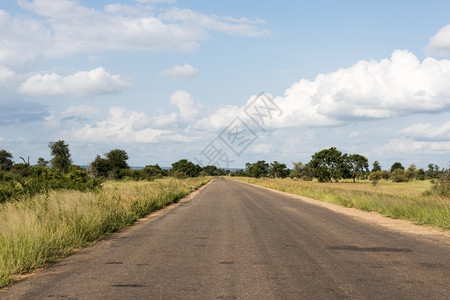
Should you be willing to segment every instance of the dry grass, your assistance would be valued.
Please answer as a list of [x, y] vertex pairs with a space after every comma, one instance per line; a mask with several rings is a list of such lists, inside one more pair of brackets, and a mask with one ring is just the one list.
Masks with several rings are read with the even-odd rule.
[[66, 256], [72, 253], [74, 248], [85, 247], [103, 235], [113, 232], [131, 224], [139, 218], [151, 212], [178, 200], [207, 182], [210, 178], [192, 178], [180, 180], [167, 178], [151, 182], [107, 182], [99, 193], [70, 191], [58, 191], [52, 192], [48, 195], [41, 195], [18, 202], [7, 203], [0, 205], [0, 287], [4, 286], [13, 281], [15, 274], [25, 273], [42, 266], [60, 257]]
[[351, 182], [327, 183], [321, 183], [313, 181], [298, 181], [290, 179], [270, 179], [264, 178], [260, 179], [240, 177], [234, 179], [294, 194], [301, 195], [347, 207], [352, 207], [367, 211], [375, 211], [392, 218], [410, 220], [417, 224], [421, 224], [434, 226], [442, 228], [446, 230], [450, 230], [450, 198], [435, 196], [428, 196], [424, 193], [431, 188], [432, 184], [428, 181], [416, 181], [404, 183], [397, 183], [386, 181], [381, 181], [374, 187], [369, 181], [353, 183]]

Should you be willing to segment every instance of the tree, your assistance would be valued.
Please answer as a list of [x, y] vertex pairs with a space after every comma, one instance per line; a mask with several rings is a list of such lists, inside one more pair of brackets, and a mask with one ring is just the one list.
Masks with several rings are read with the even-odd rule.
[[278, 178], [285, 178], [288, 176], [289, 176], [290, 171], [287, 167], [286, 164], [277, 162], [278, 161], [274, 161], [274, 162], [270, 164], [269, 170], [269, 174], [271, 177]]
[[72, 164], [72, 160], [70, 158], [70, 153], [68, 144], [65, 144], [64, 140], [57, 140], [59, 141], [49, 143], [49, 147], [51, 150], [51, 154], [53, 157], [50, 161], [52, 165], [53, 168], [57, 169], [61, 172], [63, 173], [67, 173], [70, 165]]
[[394, 182], [407, 182], [408, 180], [408, 178], [405, 171], [404, 170], [400, 168], [395, 168], [391, 173], [390, 179]]
[[124, 169], [128, 169], [129, 167], [126, 161], [127, 161], [129, 157], [125, 150], [117, 149], [113, 149], [115, 150], [111, 150], [107, 153], [105, 153], [105, 156], [109, 161], [113, 170], [120, 169], [118, 170]]
[[419, 180], [425, 180], [426, 176], [425, 170], [422, 168], [421, 168], [417, 170], [416, 179]]
[[314, 154], [309, 164], [315, 177], [318, 178], [319, 182], [325, 182], [333, 180], [337, 181], [342, 178], [345, 171], [345, 165], [344, 167], [342, 152], [338, 150], [334, 147], [330, 147], [332, 148], [322, 150]]
[[267, 177], [269, 172], [269, 164], [264, 161], [265, 160], [261, 160], [254, 163], [246, 163], [246, 169], [248, 176], [258, 178], [263, 177]]
[[11, 153], [3, 149], [1, 149], [0, 152], [0, 170], [4, 170], [8, 171], [12, 168], [13, 164], [12, 157], [13, 159], [13, 157]]
[[213, 165], [209, 165], [202, 167], [202, 173], [207, 176], [212, 176], [217, 175], [218, 171], [218, 170], [217, 166]]
[[148, 178], [161, 177], [162, 177], [162, 171], [161, 167], [157, 164], [153, 165], [146, 165], [142, 170], [143, 175]]
[[390, 171], [391, 173], [395, 170], [398, 169], [405, 170], [405, 169], [401, 163], [399, 162], [395, 162], [391, 167]]
[[307, 180], [312, 180], [312, 175], [308, 164], [304, 164], [301, 162], [293, 162], [293, 168], [290, 174], [290, 177], [293, 178]]
[[100, 157], [101, 156], [97, 155], [94, 161], [90, 163], [89, 167], [88, 169], [92, 172], [92, 176], [95, 177], [108, 177], [113, 170], [112, 164], [111, 163], [108, 159]]
[[201, 167], [198, 165], [186, 159], [182, 159], [174, 163], [172, 163], [172, 171], [174, 171], [182, 173], [189, 177], [198, 177], [201, 171]]
[[414, 179], [416, 177], [417, 169], [415, 164], [411, 164], [405, 172], [405, 175], [408, 179], [410, 181]]
[[382, 171], [382, 168], [379, 162], [378, 161], [374, 161], [372, 170], [370, 171], [373, 172]]
[[375, 186], [378, 182], [380, 180], [383, 178], [382, 171], [373, 171], [375, 172], [371, 172], [369, 176], [369, 180], [371, 180], [373, 185]]
[[348, 155], [345, 154], [343, 158], [344, 158], [344, 163], [346, 166], [346, 170], [347, 168], [350, 172], [350, 178], [352, 178], [354, 183], [356, 179], [356, 178], [360, 179], [364, 174], [368, 172], [368, 166], [369, 168], [368, 160], [367, 158], [363, 156], [358, 154], [354, 154]]
[[41, 157], [39, 157], [36, 164], [38, 166], [46, 167], [48, 164], [50, 162]]

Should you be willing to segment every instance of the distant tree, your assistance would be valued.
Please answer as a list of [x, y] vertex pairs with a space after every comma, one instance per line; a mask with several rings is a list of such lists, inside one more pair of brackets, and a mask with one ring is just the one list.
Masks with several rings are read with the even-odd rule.
[[149, 178], [162, 177], [162, 171], [161, 167], [157, 164], [153, 165], [146, 165], [142, 170], [144, 177]]
[[400, 168], [395, 168], [391, 173], [390, 179], [394, 182], [407, 182], [408, 180], [408, 178], [405, 171], [404, 170]]
[[109, 161], [111, 165], [113, 170], [120, 169], [128, 169], [129, 167], [126, 161], [127, 161], [129, 157], [125, 150], [117, 149], [113, 149], [115, 150], [111, 150], [107, 153], [105, 153], [105, 156]]
[[184, 174], [185, 176], [192, 177], [198, 177], [201, 171], [201, 167], [198, 165], [186, 159], [182, 159], [172, 164], [172, 171], [178, 172]]
[[269, 164], [264, 161], [265, 160], [261, 160], [254, 163], [246, 163], [246, 171], [248, 175], [248, 176], [258, 178], [263, 177], [267, 177], [269, 172]]
[[67, 173], [70, 165], [72, 164], [72, 160], [70, 158], [70, 153], [68, 144], [65, 144], [64, 140], [57, 140], [59, 141], [49, 143], [49, 147], [51, 150], [51, 154], [53, 157], [50, 161], [52, 165], [52, 167], [58, 170], [63, 173]]
[[345, 154], [343, 157], [346, 167], [350, 172], [350, 178], [352, 178], [354, 183], [355, 182], [357, 177], [358, 181], [364, 174], [368, 173], [368, 166], [369, 168], [368, 160], [367, 158], [363, 156], [358, 154], [354, 154], [348, 155]]
[[370, 171], [373, 172], [382, 171], [382, 168], [379, 162], [378, 161], [374, 161], [372, 170]]
[[9, 171], [12, 167], [14, 163], [13, 162], [13, 157], [11, 153], [3, 149], [1, 149], [0, 152], [0, 170], [4, 170]]
[[49, 163], [50, 162], [41, 157], [39, 157], [36, 164], [38, 166], [46, 167]]
[[405, 176], [407, 177], [409, 181], [410, 181], [417, 177], [416, 176], [417, 169], [415, 164], [411, 164], [405, 172]]
[[383, 170], [382, 172], [381, 170], [382, 178], [382, 179], [387, 180], [390, 178], [391, 174], [389, 171], [385, 170]]
[[395, 170], [398, 169], [405, 170], [405, 169], [401, 163], [399, 162], [395, 162], [391, 167], [390, 171], [391, 173]]
[[213, 165], [208, 165], [203, 167], [202, 168], [202, 173], [207, 176], [216, 176], [218, 171], [218, 170], [217, 166]]
[[105, 178], [110, 176], [113, 170], [112, 164], [111, 163], [108, 159], [100, 157], [101, 156], [97, 155], [94, 161], [90, 163], [88, 169], [91, 173], [93, 177], [105, 177]]
[[422, 168], [421, 168], [417, 170], [416, 177], [417, 180], [425, 180], [426, 176], [425, 170]]
[[313, 175], [312, 177], [311, 171], [308, 164], [304, 164], [301, 162], [293, 162], [293, 169], [291, 170], [290, 177], [293, 178], [307, 180], [312, 180]]
[[290, 175], [290, 171], [287, 167], [286, 164], [277, 162], [278, 161], [275, 161], [271, 163], [269, 167], [269, 176], [276, 178], [285, 178]]
[[378, 181], [382, 179], [383, 177], [382, 171], [373, 171], [375, 172], [371, 172], [369, 176], [369, 180], [371, 180], [373, 185], [375, 186], [378, 182]]
[[345, 171], [345, 166], [343, 160], [342, 152], [333, 147], [321, 150], [313, 155], [309, 165], [314, 175], [320, 182], [325, 182], [333, 180], [337, 181], [342, 178]]

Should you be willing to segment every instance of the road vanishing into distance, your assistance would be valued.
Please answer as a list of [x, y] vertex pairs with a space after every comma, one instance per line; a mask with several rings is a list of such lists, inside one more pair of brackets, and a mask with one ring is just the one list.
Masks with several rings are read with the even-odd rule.
[[450, 295], [450, 242], [444, 236], [440, 242], [427, 237], [404, 233], [378, 226], [281, 193], [230, 180], [218, 178], [214, 180], [192, 199], [179, 203], [132, 227], [107, 237], [93, 246], [77, 253], [0, 292], [0, 299], [338, 299], [342, 298], [363, 299], [448, 299]]

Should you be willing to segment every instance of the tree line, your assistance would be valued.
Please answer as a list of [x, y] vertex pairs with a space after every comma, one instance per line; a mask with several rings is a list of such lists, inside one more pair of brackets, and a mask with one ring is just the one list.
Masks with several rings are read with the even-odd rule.
[[436, 164], [429, 164], [427, 169], [418, 168], [413, 164], [406, 168], [399, 162], [395, 162], [388, 170], [383, 170], [379, 162], [375, 161], [370, 171], [367, 157], [362, 155], [343, 153], [334, 147], [324, 149], [313, 154], [309, 163], [293, 162], [292, 168], [288, 168], [286, 164], [276, 161], [269, 163], [263, 160], [252, 163], [247, 162], [244, 169], [239, 169], [234, 171], [221, 169], [214, 165], [201, 166], [183, 158], [173, 163], [169, 169], [163, 169], [158, 164], [148, 165], [141, 169], [132, 169], [127, 162], [129, 158], [127, 152], [121, 149], [113, 149], [101, 156], [97, 154], [93, 161], [84, 169], [73, 164], [68, 144], [63, 139], [49, 143], [51, 159], [47, 161], [40, 156], [35, 165], [20, 157], [23, 162], [15, 163], [12, 154], [4, 149], [0, 149], [0, 203], [18, 196], [28, 196], [54, 189], [96, 190], [105, 179], [120, 180], [124, 179], [137, 180], [152, 180], [166, 176], [179, 178], [203, 176], [236, 176], [280, 178], [288, 177], [299, 180], [311, 180], [316, 179], [320, 182], [336, 182], [342, 179], [350, 179], [354, 182], [367, 179], [371, 180], [374, 185], [380, 180], [391, 180], [395, 182], [405, 182], [413, 180], [437, 179], [448, 173], [448, 169], [440, 169]]

